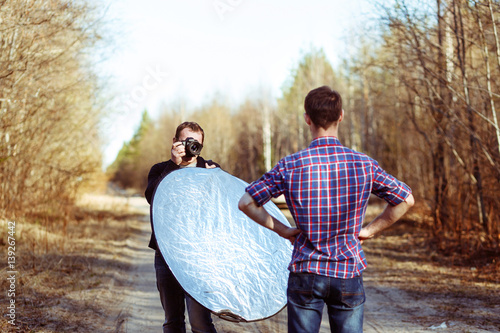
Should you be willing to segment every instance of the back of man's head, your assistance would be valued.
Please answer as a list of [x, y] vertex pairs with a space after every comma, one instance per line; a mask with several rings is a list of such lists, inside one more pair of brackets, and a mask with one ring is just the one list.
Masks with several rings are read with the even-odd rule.
[[326, 129], [331, 126], [331, 124], [338, 121], [342, 113], [342, 99], [339, 93], [327, 86], [324, 86], [311, 90], [305, 98], [304, 107], [307, 114], [316, 126]]

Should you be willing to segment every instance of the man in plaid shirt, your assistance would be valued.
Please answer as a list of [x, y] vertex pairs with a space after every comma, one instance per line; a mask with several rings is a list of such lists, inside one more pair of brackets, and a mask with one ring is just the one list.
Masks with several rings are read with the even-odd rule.
[[[361, 244], [402, 217], [414, 203], [410, 188], [383, 170], [376, 161], [365, 155], [342, 146], [338, 139], [338, 127], [344, 116], [341, 97], [338, 93], [326, 86], [310, 91], [304, 102], [305, 112], [304, 117], [314, 139], [308, 148], [284, 158], [271, 170], [246, 188], [246, 192], [239, 202], [239, 208], [256, 222], [290, 240], [295, 245], [289, 267], [290, 273], [287, 292], [288, 302], [288, 332], [319, 332], [324, 304], [328, 307], [331, 332], [362, 332], [365, 296], [362, 279], [362, 272], [366, 267], [366, 259]], [[262, 206], [273, 197], [281, 195], [285, 196], [287, 204], [298, 228], [290, 228], [268, 214]], [[388, 202], [384, 212], [362, 229], [369, 197], [372, 193]]]

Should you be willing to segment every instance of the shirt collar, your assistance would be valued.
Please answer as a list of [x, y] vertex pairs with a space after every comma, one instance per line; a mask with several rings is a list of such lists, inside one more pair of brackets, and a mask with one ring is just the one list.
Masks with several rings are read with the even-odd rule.
[[324, 137], [319, 137], [314, 139], [311, 143], [309, 147], [313, 147], [329, 145], [341, 145], [341, 144], [337, 137], [331, 136], [322, 136]]

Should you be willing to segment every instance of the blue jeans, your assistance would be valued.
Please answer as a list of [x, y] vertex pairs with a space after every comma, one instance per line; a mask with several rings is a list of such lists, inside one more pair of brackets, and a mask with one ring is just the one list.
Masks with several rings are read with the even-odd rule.
[[186, 333], [185, 322], [185, 301], [187, 305], [189, 320], [191, 327], [193, 333], [216, 333], [211, 316], [211, 312], [200, 304], [185, 292], [178, 282], [160, 253], [157, 249], [155, 256], [155, 266], [157, 283], [157, 287], [160, 294], [160, 298], [165, 314], [165, 321], [163, 324], [163, 333]]
[[365, 297], [363, 285], [362, 276], [349, 279], [341, 279], [306, 273], [290, 273], [287, 292], [288, 301], [287, 306], [288, 310], [288, 333], [300, 332], [307, 333], [319, 332], [322, 318], [323, 308], [326, 303], [327, 306], [331, 332], [348, 333], [362, 333], [363, 329], [363, 317]]

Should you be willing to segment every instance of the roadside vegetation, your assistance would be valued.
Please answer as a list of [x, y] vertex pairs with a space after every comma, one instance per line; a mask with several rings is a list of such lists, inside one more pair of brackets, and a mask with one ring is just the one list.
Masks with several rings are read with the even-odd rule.
[[[113, 305], [118, 305], [121, 297], [120, 286], [129, 283], [128, 270], [129, 264], [120, 252], [127, 244], [127, 240], [137, 231], [137, 222], [141, 216], [128, 205], [129, 198], [99, 194], [84, 195], [78, 202], [72, 218], [67, 220], [62, 227], [58, 218], [28, 219], [20, 219], [16, 221], [16, 264], [17, 278], [15, 291], [16, 319], [16, 326], [8, 324], [9, 317], [4, 316], [0, 317], [0, 332], [113, 332], [114, 320], [118, 320], [119, 313], [114, 312]], [[9, 290], [7, 269], [2, 269], [0, 276], [0, 289]], [[3, 291], [0, 295], [0, 304], [7, 305], [10, 299]], [[1, 220], [1, 228], [7, 228], [7, 220]], [[6, 248], [6, 238], [1, 238], [0, 245]]]

